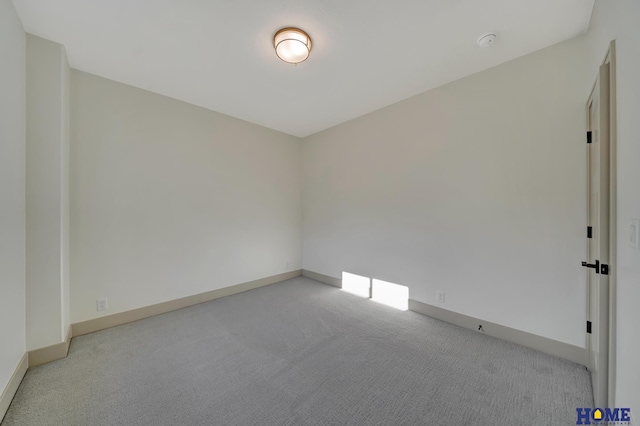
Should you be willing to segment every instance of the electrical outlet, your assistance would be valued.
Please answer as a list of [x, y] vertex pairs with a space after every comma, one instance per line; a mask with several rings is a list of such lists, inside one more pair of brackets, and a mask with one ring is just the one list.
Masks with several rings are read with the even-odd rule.
[[96, 307], [97, 311], [100, 311], [108, 309], [108, 300], [107, 298], [103, 298], [101, 299], [97, 299], [96, 302]]
[[441, 291], [437, 291], [436, 294], [436, 300], [440, 303], [445, 303], [445, 292]]
[[480, 332], [484, 333], [484, 330], [482, 325], [480, 324], [478, 327], [478, 331], [480, 331]]
[[285, 266], [285, 270], [287, 270], [288, 272], [289, 268], [290, 263], [288, 262], [286, 262]]

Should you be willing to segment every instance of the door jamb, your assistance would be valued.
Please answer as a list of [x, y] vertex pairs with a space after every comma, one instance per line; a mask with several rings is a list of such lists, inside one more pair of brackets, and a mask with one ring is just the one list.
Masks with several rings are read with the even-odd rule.
[[613, 39], [609, 45], [603, 64], [609, 64], [609, 261], [610, 265], [609, 278], [609, 326], [608, 371], [608, 403], [610, 407], [615, 407], [616, 357], [616, 328], [617, 260], [617, 145], [617, 133], [616, 86], [616, 43]]

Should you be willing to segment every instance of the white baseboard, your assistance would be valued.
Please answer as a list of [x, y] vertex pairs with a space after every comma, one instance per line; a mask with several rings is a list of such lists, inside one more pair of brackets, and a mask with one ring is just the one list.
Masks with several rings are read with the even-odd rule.
[[211, 291], [169, 301], [110, 315], [72, 324], [72, 334], [74, 337], [146, 318], [195, 305], [260, 287], [291, 279], [300, 276], [302, 272], [301, 269], [289, 272], [280, 274]]
[[63, 342], [49, 346], [29, 351], [28, 353], [29, 361], [29, 367], [33, 367], [60, 359], [64, 358], [67, 356], [72, 336], [72, 326], [69, 325]]
[[[409, 310], [469, 329], [476, 330], [479, 324], [483, 324], [483, 329], [485, 334], [518, 344], [555, 356], [575, 362], [582, 365], [586, 365], [587, 359], [586, 349], [566, 343], [494, 323], [426, 304], [409, 298]], [[311, 279], [340, 288], [342, 287], [341, 279], [303, 269], [302, 275]]]
[[119, 325], [179, 309], [264, 286], [301, 276], [302, 270], [297, 270], [281, 274], [235, 285], [191, 296], [107, 316], [69, 325], [64, 342], [29, 351], [26, 355], [28, 360], [28, 367], [33, 367], [64, 358], [68, 355], [71, 338]]
[[342, 288], [342, 279], [332, 277], [315, 272], [303, 269], [302, 274], [303, 276], [326, 284], [340, 288]]
[[472, 330], [476, 330], [481, 323], [485, 334], [518, 344], [555, 356], [575, 362], [582, 365], [586, 365], [586, 349], [566, 343], [494, 323], [469, 316], [444, 309], [431, 305], [409, 299], [409, 310]]
[[29, 358], [26, 352], [22, 357], [18, 364], [5, 388], [0, 395], [0, 423], [1, 423], [8, 409], [29, 366]]

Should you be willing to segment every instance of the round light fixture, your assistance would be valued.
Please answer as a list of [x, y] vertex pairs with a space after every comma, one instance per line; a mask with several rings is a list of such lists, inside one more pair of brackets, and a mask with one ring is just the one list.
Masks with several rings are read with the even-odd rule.
[[273, 42], [276, 53], [279, 58], [286, 62], [296, 64], [305, 61], [309, 56], [312, 46], [311, 40], [308, 34], [300, 29], [289, 27], [281, 29], [275, 33]]

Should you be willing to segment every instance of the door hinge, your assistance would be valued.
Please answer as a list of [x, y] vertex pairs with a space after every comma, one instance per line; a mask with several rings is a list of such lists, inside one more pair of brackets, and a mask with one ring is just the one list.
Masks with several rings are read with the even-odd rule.
[[603, 275], [609, 275], [609, 265], [603, 263], [601, 264], [600, 265], [600, 273]]
[[592, 332], [592, 325], [591, 321], [587, 321], [586, 324], [586, 332], [589, 334], [593, 333]]
[[592, 238], [592, 228], [593, 227], [589, 226], [587, 228], [587, 238]]
[[592, 143], [592, 131], [587, 131], [587, 143], [590, 144]]

